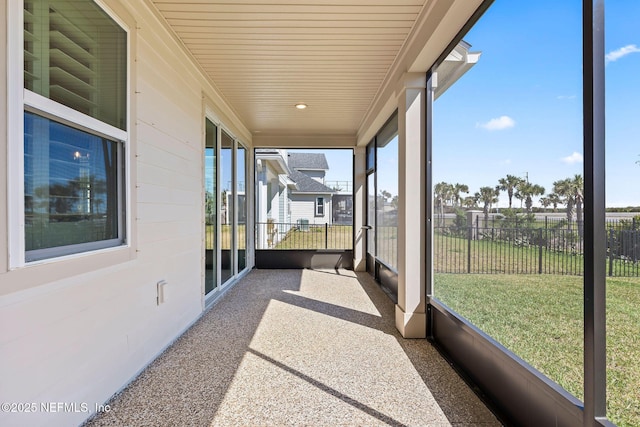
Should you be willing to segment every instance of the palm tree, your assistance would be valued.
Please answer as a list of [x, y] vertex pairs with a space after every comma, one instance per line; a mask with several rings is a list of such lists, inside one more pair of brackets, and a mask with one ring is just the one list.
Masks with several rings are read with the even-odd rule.
[[540, 202], [546, 213], [546, 210], [552, 203], [549, 197], [541, 197], [540, 200]]
[[532, 197], [542, 195], [545, 193], [545, 189], [542, 186], [525, 181], [521, 181], [518, 185], [516, 189], [516, 197], [522, 200], [524, 200], [527, 214], [532, 214]]
[[561, 200], [560, 196], [554, 192], [547, 194], [547, 198], [552, 206], [553, 206], [553, 212], [557, 212], [557, 206], [562, 203]]
[[484, 215], [485, 227], [488, 225], [489, 213], [493, 204], [498, 202], [499, 189], [498, 187], [494, 188], [486, 186], [480, 188], [479, 192], [475, 193], [475, 198], [483, 203], [483, 211]]
[[456, 183], [456, 184], [452, 186], [452, 198], [455, 205], [456, 206], [461, 206], [461, 193], [469, 194], [469, 189], [468, 185]]
[[576, 174], [571, 181], [571, 185], [574, 196], [574, 201], [576, 209], [577, 222], [578, 226], [578, 234], [581, 239], [583, 237], [584, 227], [583, 216], [582, 211], [584, 199], [584, 183], [582, 175]]
[[577, 174], [572, 178], [568, 178], [554, 182], [554, 191], [566, 206], [567, 221], [570, 229], [573, 218], [573, 214], [574, 206], [576, 209], [576, 215], [578, 223], [578, 233], [581, 238], [583, 234], [582, 207], [583, 207], [584, 195], [583, 190], [584, 184], [582, 176]]
[[385, 204], [386, 204], [388, 200], [388, 199], [392, 198], [392, 197], [391, 193], [385, 190], [380, 190], [380, 199], [384, 205]]
[[561, 201], [566, 207], [566, 212], [568, 227], [570, 228], [572, 222], [573, 216], [574, 201], [572, 192], [571, 191], [571, 186], [570, 179], [566, 178], [566, 179], [556, 181], [553, 183], [553, 187], [554, 193], [558, 195]]
[[446, 202], [450, 200], [452, 196], [453, 188], [451, 184], [444, 182], [439, 182], [434, 187], [434, 204], [439, 213], [439, 225], [444, 227], [444, 209]]
[[467, 208], [470, 209], [477, 207], [477, 200], [475, 197], [471, 196], [466, 196], [462, 201], [462, 205]]
[[507, 174], [506, 178], [502, 178], [499, 180], [499, 184], [497, 188], [502, 191], [506, 191], [508, 196], [509, 206], [510, 210], [512, 206], [512, 199], [514, 195], [514, 192], [519, 184], [524, 181], [522, 178], [512, 175]]

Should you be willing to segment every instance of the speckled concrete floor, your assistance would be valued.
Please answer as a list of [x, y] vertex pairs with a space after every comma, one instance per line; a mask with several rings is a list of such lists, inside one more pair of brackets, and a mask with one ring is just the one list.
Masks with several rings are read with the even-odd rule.
[[109, 402], [112, 410], [89, 421], [88, 426], [366, 426], [386, 425], [407, 426], [445, 426], [500, 425], [493, 415], [426, 340], [403, 340], [394, 327], [394, 305], [367, 274], [347, 271], [277, 270], [254, 270], [247, 276], [153, 363], [126, 389]]

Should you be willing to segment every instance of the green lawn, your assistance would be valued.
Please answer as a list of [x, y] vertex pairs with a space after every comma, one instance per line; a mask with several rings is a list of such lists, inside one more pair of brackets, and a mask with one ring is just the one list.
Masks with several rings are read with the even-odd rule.
[[[583, 314], [582, 277], [555, 275], [436, 274], [434, 287], [436, 297], [492, 337], [577, 397], [583, 399]], [[619, 426], [639, 426], [640, 420], [640, 278], [608, 278], [607, 283], [607, 371], [608, 417]]]
[[[232, 234], [231, 225], [221, 225], [220, 244], [221, 249], [231, 249]], [[215, 225], [206, 224], [205, 239], [205, 244], [207, 249], [213, 249], [213, 244], [215, 237]], [[238, 241], [238, 249], [245, 249], [246, 243], [246, 228], [245, 224], [238, 224], [238, 231], [237, 235]]]

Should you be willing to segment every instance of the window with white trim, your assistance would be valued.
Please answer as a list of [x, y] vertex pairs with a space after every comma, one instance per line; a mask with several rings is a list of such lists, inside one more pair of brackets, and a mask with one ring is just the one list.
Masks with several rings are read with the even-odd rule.
[[127, 124], [127, 32], [92, 0], [24, 0], [23, 18], [24, 65], [23, 120], [24, 144], [22, 153], [24, 177], [24, 261], [29, 262], [125, 244], [125, 145], [128, 141]]
[[324, 198], [322, 197], [317, 197], [316, 200], [316, 216], [320, 216], [318, 217], [324, 216]]

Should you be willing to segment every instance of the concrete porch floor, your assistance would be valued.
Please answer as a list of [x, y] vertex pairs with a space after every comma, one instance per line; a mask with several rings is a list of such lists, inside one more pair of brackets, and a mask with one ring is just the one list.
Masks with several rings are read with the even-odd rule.
[[434, 426], [501, 425], [495, 417], [427, 340], [404, 340], [394, 327], [394, 305], [368, 274], [349, 271], [287, 270], [253, 270], [122, 392], [110, 400], [111, 411], [92, 418], [86, 426], [371, 426], [379, 425]]

